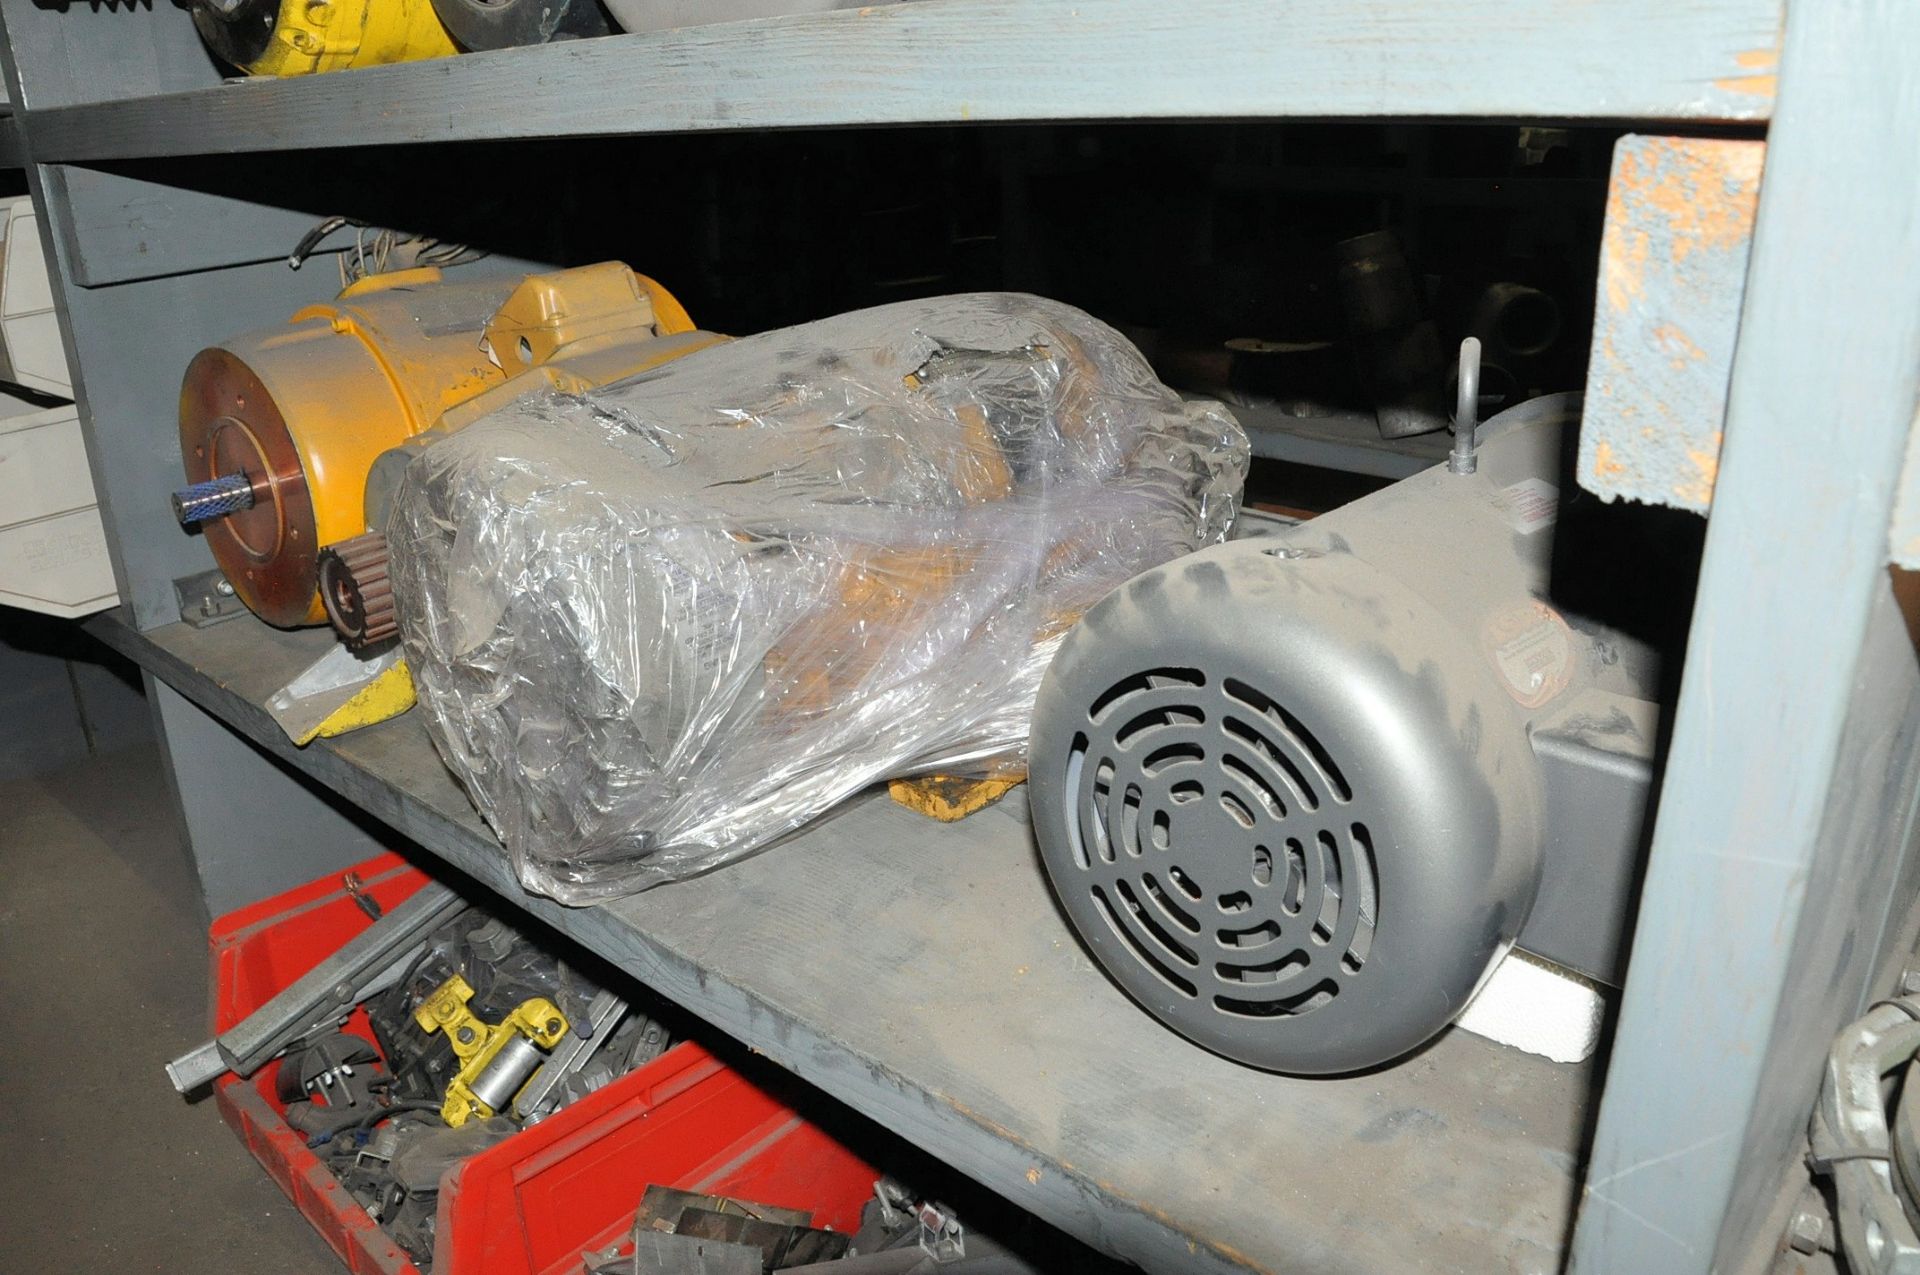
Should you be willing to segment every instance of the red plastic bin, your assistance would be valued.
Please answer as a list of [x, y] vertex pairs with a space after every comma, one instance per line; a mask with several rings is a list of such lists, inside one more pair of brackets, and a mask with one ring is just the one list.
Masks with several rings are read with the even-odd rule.
[[[680, 1044], [654, 1061], [449, 1171], [439, 1195], [434, 1272], [446, 1275], [578, 1275], [584, 1252], [609, 1247], [627, 1231], [645, 1187], [655, 1184], [811, 1211], [814, 1225], [852, 1232], [879, 1176], [876, 1170], [775, 1096], [695, 1044]], [[215, 1030], [231, 1026], [371, 923], [340, 877], [328, 877], [219, 918], [212, 928]], [[356, 1275], [419, 1275], [404, 1253], [387, 1238], [288, 1125], [275, 1091], [276, 1061], [246, 1081], [229, 1075], [216, 1084], [215, 1098], [224, 1119]], [[354, 868], [362, 892], [390, 909], [429, 880], [396, 855], [382, 855]], [[356, 1011], [345, 1029], [373, 1040], [364, 1012]]]

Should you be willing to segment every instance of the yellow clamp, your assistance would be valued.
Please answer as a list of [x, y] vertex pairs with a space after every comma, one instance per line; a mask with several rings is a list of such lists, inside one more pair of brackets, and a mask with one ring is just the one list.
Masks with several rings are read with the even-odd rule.
[[475, 991], [458, 972], [428, 996], [413, 1015], [424, 1032], [444, 1031], [461, 1065], [443, 1098], [442, 1115], [447, 1126], [458, 1127], [472, 1117], [487, 1118], [507, 1105], [543, 1059], [543, 1053], [558, 1044], [569, 1028], [566, 1018], [551, 1001], [543, 997], [530, 998], [512, 1010], [500, 1024], [489, 1025], [474, 1014], [468, 1004]]

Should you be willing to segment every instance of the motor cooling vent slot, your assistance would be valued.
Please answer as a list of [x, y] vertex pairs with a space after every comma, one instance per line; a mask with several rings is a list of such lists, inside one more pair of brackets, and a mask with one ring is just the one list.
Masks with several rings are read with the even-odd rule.
[[1117, 682], [1091, 703], [1070, 747], [1066, 773], [1071, 850], [1096, 908], [1123, 949], [1174, 993], [1227, 1015], [1256, 1020], [1301, 1016], [1330, 1003], [1365, 970], [1379, 915], [1379, 879], [1364, 805], [1327, 747], [1280, 703], [1253, 686], [1186, 667], [1151, 669]]

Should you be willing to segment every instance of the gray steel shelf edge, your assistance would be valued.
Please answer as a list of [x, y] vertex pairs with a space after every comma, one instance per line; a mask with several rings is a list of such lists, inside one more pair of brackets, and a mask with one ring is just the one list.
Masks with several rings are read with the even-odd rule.
[[[409, 800], [405, 793], [374, 780], [325, 745], [296, 749], [259, 706], [203, 677], [193, 667], [137, 633], [111, 613], [86, 623], [90, 631], [252, 742], [316, 778], [365, 811], [404, 832], [494, 892], [596, 951], [646, 985], [697, 1009], [703, 1018], [783, 1067], [921, 1146], [951, 1131], [948, 1120], [930, 1120], [925, 1099], [871, 1057], [835, 1058], [847, 1052], [834, 1040], [784, 1016], [747, 991], [715, 977], [700, 966], [635, 934], [602, 908], [572, 909], [524, 893], [502, 852], [475, 853], [473, 830], [442, 811]], [[1032, 1150], [1013, 1143], [1005, 1131], [982, 1126], [972, 1144], [975, 1155], [954, 1161], [982, 1181], [1010, 1180], [1028, 1170]], [[1161, 1219], [1147, 1217], [1130, 1204], [1107, 1202], [1133, 1215], [1135, 1232], [1152, 1230], [1151, 1245], [1199, 1270], [1242, 1271]], [[1067, 1196], [1066, 1208], [1084, 1208], [1083, 1195], [1104, 1194], [1098, 1184], [1056, 1176], [1050, 1188]], [[845, 1082], [848, 1062], [867, 1082], [856, 1087]], [[878, 1113], [873, 1099], [876, 1081], [887, 1096]]]
[[[244, 617], [200, 632], [173, 625], [142, 635], [113, 613], [87, 627], [245, 738], [755, 1050], [1061, 1229], [1158, 1273], [1311, 1270], [1333, 1275], [1420, 1265], [1519, 1273], [1555, 1261], [1569, 1224], [1590, 1071], [1548, 1063], [1456, 1031], [1396, 1069], [1348, 1078], [1305, 1080], [1250, 1071], [1192, 1047], [1140, 1014], [1090, 965], [1056, 915], [1024, 833], [1024, 809], [1002, 807], [938, 829], [880, 797], [854, 803], [811, 835], [718, 873], [601, 907], [570, 910], [523, 893], [499, 848], [411, 718], [295, 750], [254, 700], [328, 643], [324, 632], [278, 633]], [[1368, 1212], [1369, 1187], [1408, 1199], [1400, 1223], [1384, 1226]]]
[[1906, 158], [1920, 150], [1920, 7], [1863, 0], [1796, 3], [1788, 27], [1782, 111], [1769, 138], [1720, 454], [1675, 723], [1571, 1266], [1572, 1272], [1771, 1270], [1785, 1219], [1774, 1202], [1798, 1197], [1806, 1122], [1834, 1034], [1897, 978], [1920, 870], [1915, 832], [1920, 753], [1920, 680], [1886, 573], [1887, 533], [1919, 400], [1920, 175]]
[[39, 163], [379, 144], [781, 128], [1004, 121], [1291, 117], [1763, 122], [1771, 113], [1781, 0], [1475, 0], [1471, 3], [1232, 0], [925, 0], [915, 3], [547, 45], [286, 80], [253, 80], [165, 95], [26, 112], [29, 151]]
[[[474, 853], [474, 831], [444, 812], [410, 800], [405, 793], [376, 781], [323, 744], [296, 749], [260, 707], [204, 676], [109, 613], [84, 623], [89, 631], [257, 745], [317, 779], [361, 809], [398, 828], [484, 886], [597, 952], [648, 986], [697, 1009], [706, 1020], [798, 1076], [920, 1146], [952, 1133], [950, 1119], [929, 1118], [926, 1099], [872, 1058], [850, 1056], [838, 1042], [780, 1014], [758, 998], [623, 926], [603, 908], [570, 909], [523, 892], [503, 853]], [[1187, 1235], [1162, 1219], [1149, 1217], [1131, 1203], [1108, 1200], [1105, 1207], [1128, 1213], [1133, 1224], [1121, 1226], [1167, 1254], [1162, 1269], [1237, 1272], [1247, 1268], [1220, 1258], [1202, 1238]], [[952, 1160], [981, 1181], [1010, 1180], [1028, 1171], [1034, 1152], [1013, 1142], [1005, 1130], [981, 1126], [966, 1155]], [[1050, 1174], [1049, 1189], [1070, 1209], [1087, 1207], [1084, 1197], [1106, 1194], [1097, 1183]], [[866, 1083], [846, 1084], [849, 1064]], [[876, 1112], [876, 1083], [886, 1096]]]

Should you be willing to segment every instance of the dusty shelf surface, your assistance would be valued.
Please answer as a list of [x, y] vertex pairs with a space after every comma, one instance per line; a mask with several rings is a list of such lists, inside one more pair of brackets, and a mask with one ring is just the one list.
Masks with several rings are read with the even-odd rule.
[[1407, 477], [1446, 460], [1453, 439], [1449, 429], [1398, 440], [1383, 439], [1372, 416], [1350, 413], [1322, 416], [1295, 416], [1273, 407], [1230, 405], [1230, 409], [1250, 435], [1254, 456], [1394, 480]]
[[565, 909], [520, 890], [503, 851], [438, 758], [418, 713], [303, 750], [293, 748], [258, 703], [328, 647], [328, 632], [281, 633], [246, 617], [198, 630], [177, 623], [142, 634], [111, 614], [88, 627], [242, 735], [799, 1076], [1065, 1230], [1153, 1272], [1539, 1272], [1558, 1269], [1573, 1210], [1592, 1077], [1454, 1030], [1408, 1062], [1356, 1078], [1306, 1080], [1256, 1073], [1199, 1050], [1142, 1013], [1090, 961], [1056, 909], [1031, 842], [1021, 793], [959, 824], [937, 825], [878, 796], [857, 801], [774, 850], [707, 876], [592, 909]]
[[1779, 0], [1619, 0], [1607, 5], [1480, 0], [1461, 8], [1410, 0], [1358, 5], [1345, 0], [1192, 0], [1175, 6], [1156, 0], [935, 0], [539, 45], [322, 75], [250, 80], [140, 98], [30, 111], [28, 138], [35, 160], [48, 162], [337, 147], [345, 137], [364, 145], [775, 128], [1013, 121], [1205, 118], [1443, 118], [1764, 122], [1772, 108], [1770, 64], [1756, 68], [1779, 42]]

